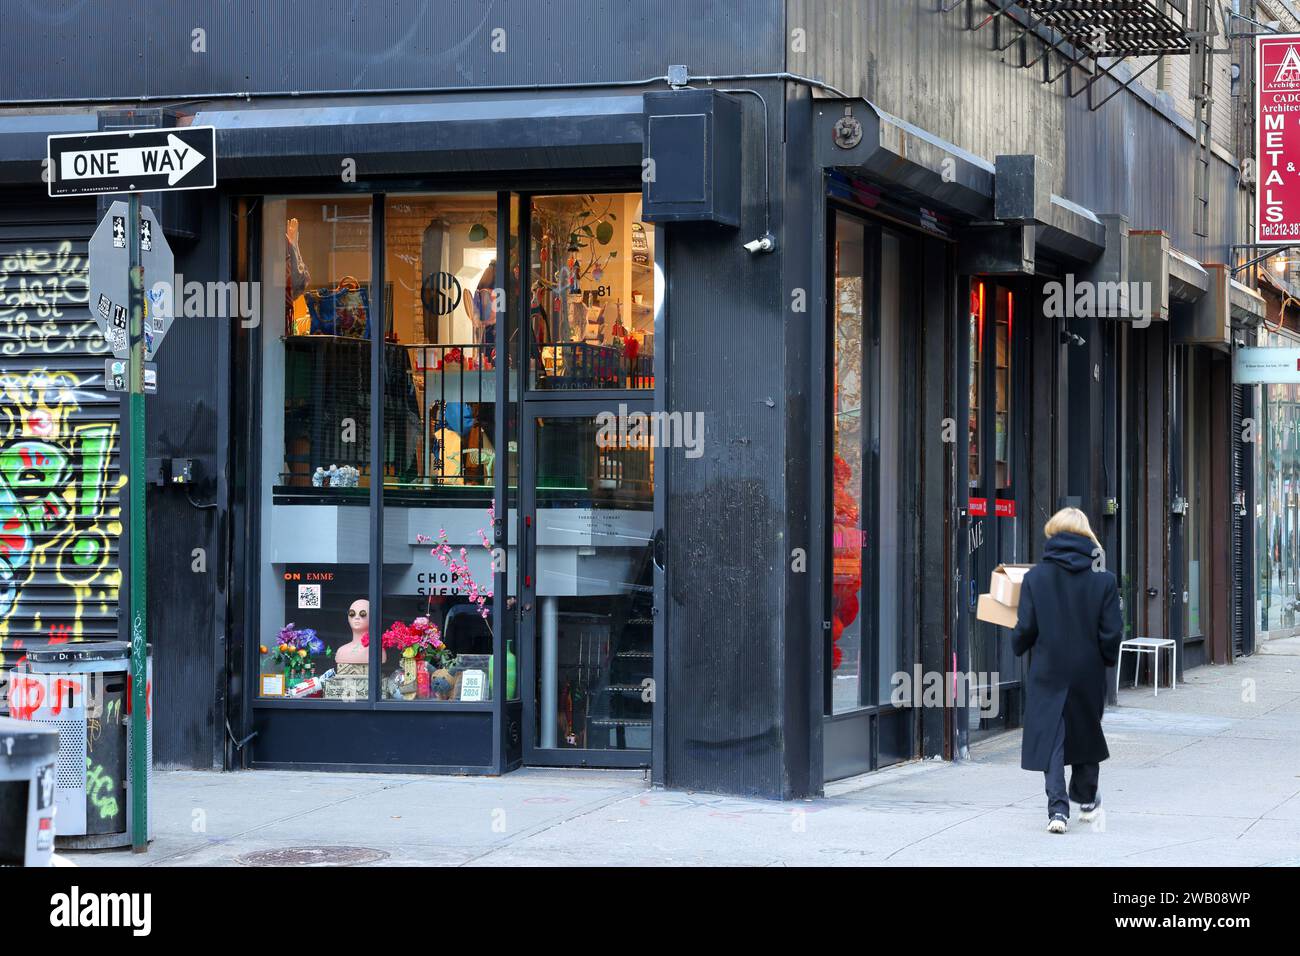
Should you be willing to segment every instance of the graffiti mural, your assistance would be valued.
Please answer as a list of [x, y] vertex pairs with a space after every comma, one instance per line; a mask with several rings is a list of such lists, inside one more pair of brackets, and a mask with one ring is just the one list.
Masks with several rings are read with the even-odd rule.
[[52, 248], [31, 247], [0, 258], [0, 355], [13, 357], [31, 354], [57, 355], [70, 353], [108, 355], [107, 344], [86, 307], [88, 298], [88, 264], [84, 255], [74, 253], [71, 241], [62, 241]]
[[55, 581], [74, 594], [69, 623], [54, 623], [43, 636], [73, 638], [81, 635], [78, 627], [86, 602], [94, 600], [115, 606], [119, 574], [111, 561], [113, 540], [120, 534], [120, 507], [106, 509], [106, 497], [111, 487], [109, 470], [117, 433], [116, 422], [75, 423], [73, 417], [85, 399], [80, 378], [69, 372], [40, 369], [18, 374], [0, 374], [0, 634], [14, 636], [8, 622], [38, 571], [52, 571]]
[[87, 235], [45, 240], [31, 238], [27, 225], [0, 225], [0, 714], [6, 709], [3, 678], [34, 638], [55, 643], [116, 634], [120, 577], [116, 559], [121, 517], [119, 496], [125, 481], [117, 469], [119, 403], [102, 389], [102, 367], [108, 348], [88, 309]]

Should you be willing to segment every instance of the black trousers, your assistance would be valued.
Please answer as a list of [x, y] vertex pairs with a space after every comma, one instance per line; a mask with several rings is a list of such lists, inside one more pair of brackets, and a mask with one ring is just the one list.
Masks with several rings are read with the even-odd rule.
[[1049, 769], [1044, 772], [1049, 819], [1059, 814], [1068, 819], [1070, 800], [1082, 804], [1094, 803], [1097, 797], [1099, 778], [1099, 763], [1072, 764], [1068, 791], [1066, 783], [1064, 767], [1065, 721], [1062, 714], [1056, 731]]

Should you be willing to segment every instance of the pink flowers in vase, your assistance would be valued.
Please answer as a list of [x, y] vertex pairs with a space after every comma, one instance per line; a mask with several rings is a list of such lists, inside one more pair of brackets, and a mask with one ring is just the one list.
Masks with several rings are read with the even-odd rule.
[[399, 651], [404, 658], [417, 658], [430, 662], [438, 668], [446, 667], [455, 660], [455, 655], [451, 653], [442, 640], [439, 628], [426, 617], [417, 617], [409, 624], [399, 621], [392, 624], [382, 635], [382, 648]]

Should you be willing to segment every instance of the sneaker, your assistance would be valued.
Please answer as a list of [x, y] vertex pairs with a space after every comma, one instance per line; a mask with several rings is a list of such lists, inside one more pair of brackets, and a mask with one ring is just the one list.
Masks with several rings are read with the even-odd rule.
[[1059, 814], [1052, 817], [1049, 822], [1048, 827], [1049, 832], [1058, 834], [1065, 833], [1067, 828], [1067, 818]]
[[1100, 810], [1101, 803], [1099, 797], [1091, 803], [1080, 805], [1080, 819], [1085, 822], [1091, 821], [1097, 815]]

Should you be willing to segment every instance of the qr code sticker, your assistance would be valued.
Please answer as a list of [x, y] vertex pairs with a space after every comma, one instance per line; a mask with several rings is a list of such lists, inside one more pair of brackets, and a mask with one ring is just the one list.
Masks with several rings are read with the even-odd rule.
[[298, 587], [298, 609], [320, 609], [321, 603], [321, 586], [318, 584], [300, 584]]

